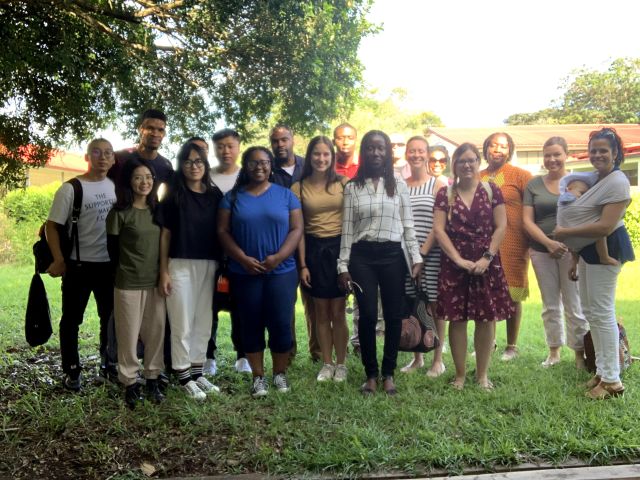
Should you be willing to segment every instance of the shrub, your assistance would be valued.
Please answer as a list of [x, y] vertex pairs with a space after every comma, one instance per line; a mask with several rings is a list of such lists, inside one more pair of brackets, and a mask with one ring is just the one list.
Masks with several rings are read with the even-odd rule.
[[59, 181], [42, 186], [29, 187], [24, 189], [13, 190], [6, 195], [3, 201], [4, 211], [8, 217], [17, 223], [26, 222], [43, 222], [47, 217], [56, 191], [60, 186]]
[[632, 196], [632, 201], [627, 210], [625, 216], [624, 221], [633, 245], [636, 249], [640, 247], [640, 191], [636, 191]]

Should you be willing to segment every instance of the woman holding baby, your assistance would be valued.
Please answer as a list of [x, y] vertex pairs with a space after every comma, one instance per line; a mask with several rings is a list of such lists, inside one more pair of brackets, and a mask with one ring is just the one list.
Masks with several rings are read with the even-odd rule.
[[567, 141], [561, 137], [550, 137], [543, 146], [543, 165], [547, 171], [546, 175], [536, 176], [528, 183], [523, 196], [523, 219], [524, 227], [529, 237], [529, 253], [542, 297], [542, 317], [549, 354], [541, 365], [546, 368], [559, 364], [561, 347], [565, 344], [575, 352], [575, 360], [577, 368], [584, 368], [584, 345], [583, 338], [588, 329], [588, 325], [581, 308], [577, 283], [569, 278], [569, 271], [572, 265], [572, 257], [564, 243], [550, 237], [556, 226], [556, 220], [561, 179], [566, 175], [565, 165], [568, 155]]
[[[560, 241], [578, 254], [577, 273], [582, 310], [590, 325], [596, 356], [596, 374], [587, 384], [586, 396], [593, 399], [604, 399], [624, 393], [624, 386], [620, 380], [619, 349], [619, 333], [615, 312], [615, 293], [617, 280], [622, 264], [635, 259], [628, 233], [623, 222], [624, 213], [631, 199], [629, 181], [620, 168], [624, 158], [622, 141], [613, 128], [603, 128], [590, 134], [588, 149], [590, 161], [595, 170], [593, 186], [569, 204], [561, 207], [562, 213], [558, 218], [558, 224], [553, 232], [556, 240]], [[602, 263], [595, 242], [605, 236], [608, 254], [615, 262]], [[576, 278], [576, 264], [570, 269], [570, 275]]]

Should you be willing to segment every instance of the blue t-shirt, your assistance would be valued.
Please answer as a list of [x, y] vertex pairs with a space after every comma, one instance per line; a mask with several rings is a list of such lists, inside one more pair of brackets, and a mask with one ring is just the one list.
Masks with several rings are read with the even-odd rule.
[[[290, 190], [272, 183], [269, 188], [258, 197], [247, 193], [242, 189], [235, 194], [234, 207], [231, 213], [231, 233], [238, 246], [249, 256], [262, 261], [269, 255], [275, 254], [282, 246], [289, 232], [289, 212], [301, 208], [300, 202]], [[281, 262], [270, 274], [280, 274], [290, 272], [296, 268], [295, 260], [293, 254]], [[229, 258], [229, 270], [234, 273], [247, 274], [243, 267], [233, 259]], [[220, 204], [221, 209], [231, 210], [233, 192], [227, 192]]]

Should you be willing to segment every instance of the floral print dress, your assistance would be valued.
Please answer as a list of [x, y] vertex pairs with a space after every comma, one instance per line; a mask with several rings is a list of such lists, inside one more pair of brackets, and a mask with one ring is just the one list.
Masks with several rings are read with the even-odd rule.
[[[442, 251], [438, 288], [437, 317], [449, 321], [465, 321], [469, 320], [481, 322], [504, 320], [513, 314], [514, 306], [510, 296], [499, 254], [495, 256], [486, 272], [482, 275], [472, 275], [460, 268]], [[493, 232], [493, 208], [504, 203], [503, 195], [495, 184], [488, 184], [492, 191], [492, 201], [482, 183], [478, 183], [471, 205], [468, 209], [457, 193], [453, 203], [451, 217], [447, 217], [446, 232], [454, 246], [463, 258], [476, 262], [488, 250]], [[444, 187], [438, 191], [434, 208], [449, 213], [448, 189]]]

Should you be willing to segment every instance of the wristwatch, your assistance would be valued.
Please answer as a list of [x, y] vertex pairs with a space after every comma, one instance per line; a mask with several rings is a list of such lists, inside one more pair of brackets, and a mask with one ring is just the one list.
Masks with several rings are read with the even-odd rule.
[[482, 257], [488, 259], [490, 263], [496, 255], [490, 252], [492, 251], [488, 250], [483, 253]]

